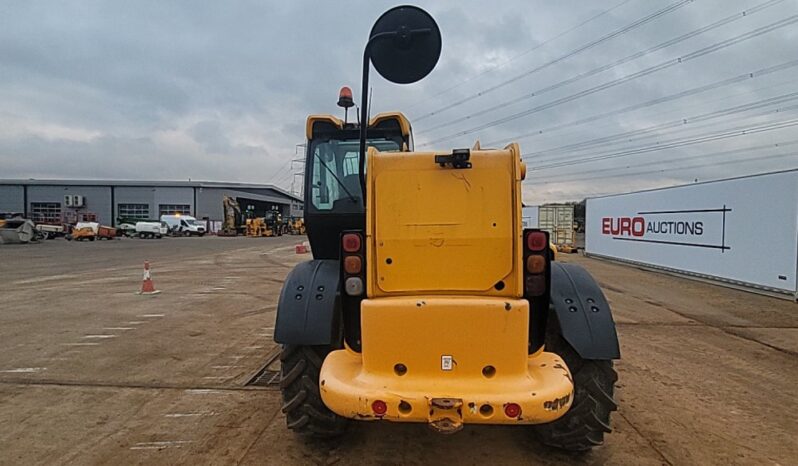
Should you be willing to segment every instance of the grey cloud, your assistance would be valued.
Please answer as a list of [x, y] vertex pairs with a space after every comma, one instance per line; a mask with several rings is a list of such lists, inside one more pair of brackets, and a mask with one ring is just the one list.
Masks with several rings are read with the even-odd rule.
[[[294, 157], [295, 145], [304, 140], [304, 118], [311, 113], [341, 113], [334, 103], [339, 86], [350, 85], [358, 97], [362, 48], [374, 19], [395, 3], [361, 1], [353, 3], [325, 2], [105, 2], [101, 1], [43, 2], [3, 2], [0, 11], [0, 177], [194, 178], [258, 182], [279, 181], [286, 188], [291, 178], [273, 179]], [[413, 120], [445, 104], [473, 94], [554, 58], [670, 3], [633, 0], [563, 36], [540, 45], [582, 21], [622, 2], [534, 1], [489, 2], [472, 0], [456, 2], [419, 2], [436, 18], [442, 29], [444, 48], [439, 66], [425, 81], [405, 86], [390, 85], [373, 73], [373, 111], [401, 109]], [[579, 82], [452, 127], [422, 134], [425, 129], [538, 89], [654, 45], [765, 1], [736, 0], [725, 2], [693, 2], [638, 29], [450, 111], [414, 123], [419, 143], [561, 98], [798, 13], [796, 2], [787, 1], [711, 32]], [[470, 146], [477, 137], [484, 141], [508, 141], [523, 133], [655, 98], [793, 59], [798, 27], [793, 25], [716, 53], [529, 116], [442, 143], [441, 148]], [[694, 97], [519, 140], [526, 153], [614, 134], [798, 90], [792, 71], [754, 79]], [[576, 199], [607, 189], [618, 191], [779, 169], [798, 165], [798, 157], [750, 163], [718, 164], [714, 166], [611, 179], [524, 185], [528, 202]], [[672, 169], [671, 158], [694, 156], [698, 165], [702, 154], [769, 141], [798, 139], [795, 127], [770, 133], [546, 171], [564, 181], [569, 173], [589, 175], [591, 171], [617, 166], [619, 175], [634, 171], [635, 163], [663, 162], [650, 168]], [[748, 121], [743, 114], [655, 135], [649, 141], [719, 130]], [[796, 115], [794, 110], [764, 118], [770, 122]], [[520, 55], [492, 72], [483, 71]], [[633, 143], [611, 145], [620, 150]], [[582, 157], [582, 151], [562, 157]]]

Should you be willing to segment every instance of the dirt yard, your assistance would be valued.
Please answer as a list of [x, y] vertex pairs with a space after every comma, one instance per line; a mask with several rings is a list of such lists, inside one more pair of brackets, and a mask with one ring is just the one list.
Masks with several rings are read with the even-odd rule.
[[[611, 302], [622, 345], [617, 395], [620, 405], [605, 445], [586, 455], [572, 456], [539, 445], [523, 427], [468, 427], [453, 436], [440, 436], [421, 424], [355, 423], [345, 438], [332, 443], [305, 443], [285, 428], [277, 387], [248, 385], [275, 350], [272, 339], [276, 304], [282, 280], [294, 264], [309, 257], [293, 253], [300, 238], [176, 238], [79, 243], [57, 240], [28, 245], [0, 247], [0, 464], [361, 464], [660, 464], [796, 464], [798, 452], [798, 304], [573, 255], [561, 259], [581, 263], [597, 277]], [[158, 296], [138, 296], [144, 259], [150, 261]]]

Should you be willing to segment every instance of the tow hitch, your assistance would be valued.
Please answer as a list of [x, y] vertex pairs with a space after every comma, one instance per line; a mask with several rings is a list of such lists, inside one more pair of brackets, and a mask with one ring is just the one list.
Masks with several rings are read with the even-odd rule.
[[443, 434], [451, 434], [457, 432], [463, 428], [462, 413], [462, 407], [463, 403], [462, 399], [454, 398], [431, 398], [430, 404], [429, 426], [434, 430]]

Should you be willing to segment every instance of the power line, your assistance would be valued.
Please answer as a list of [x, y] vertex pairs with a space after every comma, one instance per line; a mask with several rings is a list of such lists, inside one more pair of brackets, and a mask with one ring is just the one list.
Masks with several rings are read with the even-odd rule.
[[270, 183], [282, 173], [287, 169], [289, 169], [291, 160], [288, 160], [285, 165], [284, 165], [276, 172], [265, 182]]
[[527, 110], [515, 113], [505, 117], [462, 131], [430, 141], [421, 145], [421, 147], [451, 139], [502, 124], [570, 102], [591, 94], [605, 90], [627, 82], [706, 55], [736, 44], [759, 36], [789, 25], [798, 22], [798, 15], [794, 15], [787, 18], [754, 30], [708, 46], [681, 57], [675, 58], [645, 69], [579, 92]]
[[[746, 121], [772, 113], [782, 113], [793, 112], [798, 109], [798, 105], [792, 105], [786, 107], [745, 116], [739, 116], [723, 123], [729, 123], [741, 120]], [[568, 159], [589, 154], [596, 155], [596, 149], [600, 149], [602, 146], [606, 148], [603, 153], [627, 149], [617, 147], [610, 149], [610, 147], [619, 143], [618, 141], [598, 145], [589, 149], [580, 149], [581, 153], [569, 153]], [[535, 163], [541, 164], [563, 160], [562, 158], [565, 154], [547, 156], [543, 159], [535, 160]], [[647, 135], [627, 141], [623, 141], [623, 143], [633, 143], [660, 136], [669, 135], [669, 134], [651, 134]], [[688, 135], [683, 133], [688, 131], [683, 129], [670, 134], [681, 134], [681, 137], [691, 137], [696, 135], [694, 134]], [[745, 129], [753, 123], [749, 122], [745, 125], [741, 126], [737, 126], [728, 130]], [[698, 130], [717, 125], [722, 122], [715, 122], [700, 128], [690, 128]]]
[[798, 158], [798, 153], [792, 151], [791, 153], [773, 154], [774, 155], [756, 157], [726, 161], [718, 163], [707, 163], [695, 165], [654, 170], [641, 171], [630, 173], [587, 177], [569, 180], [555, 181], [536, 183], [536, 185], [542, 185], [557, 184], [574, 181], [578, 181], [598, 179], [625, 178], [631, 176], [639, 176], [643, 175], [654, 174], [713, 166], [723, 166], [733, 164], [756, 162], [781, 158], [792, 157]]
[[[661, 130], [681, 127], [692, 123], [710, 120], [727, 116], [759, 109], [775, 104], [787, 102], [798, 99], [798, 91], [762, 100], [758, 100], [747, 104], [739, 105], [694, 116], [679, 119], [664, 123], [594, 139], [574, 143], [529, 153], [525, 155], [530, 158], [541, 156], [548, 159], [555, 154], [565, 152], [581, 151], [603, 146], [616, 144], [620, 142], [633, 142], [629, 137], [655, 132]], [[790, 110], [798, 108], [798, 106], [790, 106], [774, 109], [770, 109], [759, 114], [746, 116], [745, 118]], [[657, 136], [653, 134], [645, 137]]]
[[[633, 122], [647, 121], [662, 116], [677, 118], [685, 110], [699, 108], [708, 108], [713, 104], [733, 101], [747, 95], [758, 95], [784, 87], [789, 86], [789, 89], [795, 89], [798, 82], [798, 78], [794, 78], [757, 87], [741, 87], [735, 92], [716, 95], [712, 98], [702, 99], [692, 99], [688, 102], [652, 112], [635, 115]], [[528, 139], [534, 136], [541, 136], [545, 137], [544, 141], [536, 141], [535, 148], [549, 141], [559, 142], [577, 137], [579, 134], [575, 128], [574, 130], [561, 135], [555, 135], [556, 131], [552, 132], [535, 132], [521, 139]], [[606, 131], [625, 126], [628, 119], [612, 119], [608, 118], [601, 122], [590, 126], [590, 131], [602, 130]], [[482, 147], [492, 147], [501, 146], [500, 141], [481, 143]]]
[[465, 116], [447, 121], [428, 128], [418, 133], [422, 134], [453, 125], [506, 107], [574, 83], [583, 79], [600, 73], [637, 59], [726, 25], [734, 21], [748, 17], [755, 13], [783, 2], [785, 0], [770, 0], [766, 2], [726, 17], [715, 22], [649, 48], [635, 53], [610, 63], [579, 74], [551, 85], [498, 104], [480, 110]]
[[513, 83], [525, 77], [542, 70], [592, 48], [602, 43], [626, 33], [671, 12], [675, 11], [694, 1], [695, 0], [680, 0], [633, 22], [630, 24], [600, 38], [579, 47], [559, 57], [493, 86], [489, 87], [484, 90], [414, 119], [416, 121], [421, 121], [432, 116], [444, 111], [458, 106]]
[[[589, 176], [585, 177], [585, 173], [578, 174], [572, 173], [566, 173], [551, 175], [539, 174], [539, 178], [527, 177], [525, 182], [532, 182], [538, 184], [548, 184], [549, 180], [554, 180], [558, 182], [580, 181], [584, 179], [592, 179], [592, 175], [597, 173], [616, 172], [620, 170], [650, 166], [679, 163], [686, 160], [705, 159], [727, 156], [743, 153], [750, 153], [755, 151], [768, 150], [787, 147], [798, 144], [798, 139], [792, 140], [746, 147], [742, 148], [705, 154], [692, 155], [664, 160], [657, 160], [620, 167], [611, 167], [600, 169], [590, 169]], [[544, 180], [544, 183], [538, 183], [539, 180]]]
[[289, 170], [276, 181], [275, 184], [279, 184], [284, 183], [290, 180], [293, 176], [293, 172]]
[[520, 53], [501, 63], [482, 71], [451, 86], [422, 99], [407, 107], [407, 110], [412, 110], [420, 105], [447, 93], [471, 81], [504, 67], [514, 61], [534, 51], [603, 16], [632, 1], [633, 0], [623, 0], [623, 1], [608, 9], [602, 11], [597, 14], [562, 32]]
[[798, 118], [779, 122], [744, 128], [727, 129], [718, 133], [711, 133], [688, 138], [666, 140], [658, 142], [652, 145], [639, 147], [623, 151], [606, 153], [580, 158], [540, 165], [529, 169], [528, 173], [549, 169], [623, 157], [656, 151], [704, 143], [780, 129], [798, 125]]
[[[666, 96], [595, 115], [537, 130], [527, 132], [505, 139], [518, 141], [530, 137], [566, 128], [577, 126], [609, 117], [618, 115], [695, 95], [744, 81], [786, 70], [793, 67], [798, 66], [798, 59], [788, 62], [743, 74], [690, 89]], [[500, 140], [485, 143], [485, 147], [500, 145]]]

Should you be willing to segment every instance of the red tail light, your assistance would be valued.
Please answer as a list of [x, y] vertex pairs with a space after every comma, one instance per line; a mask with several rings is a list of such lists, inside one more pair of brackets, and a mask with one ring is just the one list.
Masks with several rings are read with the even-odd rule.
[[348, 233], [343, 235], [342, 242], [342, 246], [344, 251], [348, 253], [354, 253], [359, 251], [361, 247], [361, 239], [360, 235], [353, 233]]
[[[537, 230], [525, 230], [524, 235], [525, 245], [523, 257], [524, 259], [524, 293], [527, 298], [532, 298], [545, 297], [548, 291], [549, 269], [550, 263], [549, 237], [547, 231]], [[548, 301], [540, 305], [543, 306], [548, 307]]]
[[527, 245], [528, 249], [534, 252], [538, 252], [543, 250], [547, 245], [547, 241], [545, 232], [540, 231], [531, 231], [527, 236]]

